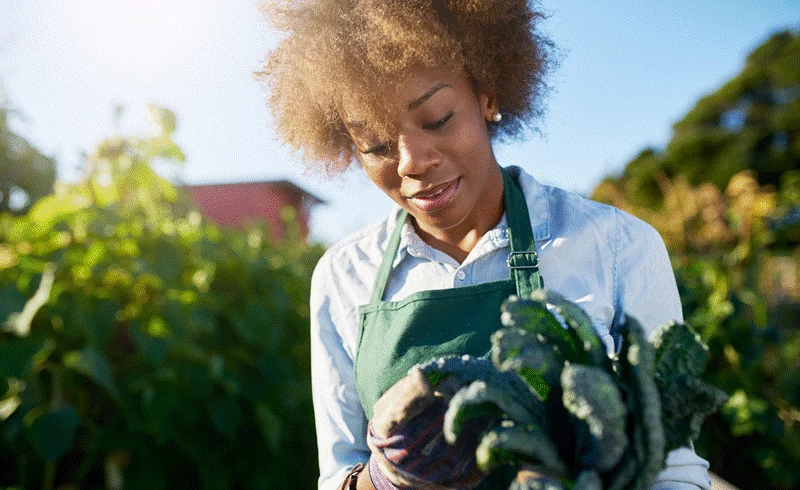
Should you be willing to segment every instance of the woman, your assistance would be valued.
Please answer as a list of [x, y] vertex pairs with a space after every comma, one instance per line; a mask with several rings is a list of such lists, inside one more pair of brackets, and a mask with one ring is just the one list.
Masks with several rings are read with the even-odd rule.
[[[384, 441], [371, 431], [374, 403], [415, 364], [446, 354], [486, 354], [490, 333], [499, 327], [499, 304], [510, 294], [527, 294], [544, 280], [548, 287], [577, 302], [589, 313], [610, 354], [620, 347], [616, 329], [624, 315], [634, 315], [649, 331], [670, 320], [683, 320], [676, 285], [662, 240], [649, 225], [621, 211], [539, 183], [518, 167], [500, 168], [490, 143], [501, 136], [518, 136], [539, 115], [550, 44], [533, 30], [542, 15], [522, 0], [319, 0], [274, 4], [267, 10], [271, 20], [289, 33], [269, 57], [262, 73], [271, 91], [271, 104], [284, 140], [330, 170], [341, 170], [358, 160], [369, 178], [398, 205], [388, 218], [332, 246], [318, 264], [312, 283], [312, 374], [320, 467], [319, 489], [401, 487], [394, 475], [383, 474], [374, 454]], [[667, 469], [660, 474], [655, 488], [710, 488], [706, 463], [687, 447], [669, 453]], [[468, 447], [447, 464], [449, 487], [474, 488], [485, 475], [475, 475]], [[431, 476], [412, 467], [430, 467], [431, 461], [415, 461], [406, 469], [426, 482]], [[491, 475], [479, 488], [491, 488]], [[424, 429], [433, 419], [416, 425]]]

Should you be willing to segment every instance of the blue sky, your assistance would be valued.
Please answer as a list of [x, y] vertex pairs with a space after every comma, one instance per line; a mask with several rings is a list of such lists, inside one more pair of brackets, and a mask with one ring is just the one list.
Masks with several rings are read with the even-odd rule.
[[[173, 109], [179, 119], [175, 139], [188, 156], [179, 176], [188, 183], [289, 179], [329, 202], [313, 211], [312, 238], [329, 244], [383, 217], [393, 204], [357, 170], [334, 177], [305, 172], [301, 162], [276, 141], [263, 90], [251, 75], [278, 37], [262, 20], [255, 0], [0, 0], [0, 82], [9, 104], [23, 115], [12, 120], [13, 128], [58, 161], [59, 179], [75, 181], [82, 154], [115, 129], [113, 110], [118, 103], [128, 108], [117, 128], [124, 133], [141, 134], [149, 130], [144, 106], [151, 102]], [[585, 194], [606, 174], [617, 172], [644, 147], [665, 145], [671, 135], [671, 126], [700, 98], [740, 71], [747, 53], [779, 29], [800, 27], [800, 0], [611, 1], [541, 0], [540, 4], [551, 16], [541, 26], [561, 50], [561, 64], [552, 76], [546, 114], [540, 123], [541, 134], [532, 134], [526, 141], [497, 145], [496, 152], [501, 165], [519, 164], [541, 181]]]

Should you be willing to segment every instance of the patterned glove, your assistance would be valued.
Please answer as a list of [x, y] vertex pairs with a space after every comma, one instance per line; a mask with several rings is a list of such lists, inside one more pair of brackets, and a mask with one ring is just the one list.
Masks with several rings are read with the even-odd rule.
[[476, 467], [475, 453], [483, 428], [478, 424], [467, 428], [453, 446], [445, 441], [442, 427], [449, 400], [462, 385], [454, 375], [441, 380], [434, 389], [420, 370], [414, 369], [389, 389], [375, 404], [373, 420], [369, 423], [367, 441], [372, 452], [369, 464], [370, 477], [377, 490], [392, 490], [400, 488], [410, 488], [422, 490], [470, 490], [475, 488], [486, 475]]

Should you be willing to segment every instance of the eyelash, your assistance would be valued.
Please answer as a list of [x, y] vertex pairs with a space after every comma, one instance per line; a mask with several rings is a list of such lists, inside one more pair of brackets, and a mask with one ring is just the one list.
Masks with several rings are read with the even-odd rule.
[[451, 111], [446, 115], [442, 118], [432, 123], [424, 125], [423, 128], [429, 130], [435, 130], [439, 129], [451, 119], [455, 112]]
[[[441, 128], [454, 116], [454, 112], [452, 111], [446, 115], [442, 118], [438, 120], [428, 124], [423, 125], [423, 129], [427, 130], [431, 130], [435, 131]], [[389, 143], [385, 143], [369, 148], [360, 152], [365, 155], [374, 154], [379, 154], [384, 152], [388, 150], [390, 145]]]
[[373, 154], [379, 154], [384, 152], [389, 149], [389, 145], [388, 143], [385, 143], [369, 148], [365, 150], [361, 151], [361, 153], [366, 155]]

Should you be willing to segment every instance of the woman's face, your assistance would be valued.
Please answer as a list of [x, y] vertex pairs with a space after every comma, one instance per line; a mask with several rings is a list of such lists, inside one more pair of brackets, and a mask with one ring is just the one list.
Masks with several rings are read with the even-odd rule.
[[397, 129], [397, 138], [391, 141], [382, 141], [367, 132], [362, 121], [347, 121], [346, 125], [360, 154], [362, 164], [369, 178], [393, 200], [413, 216], [419, 228], [434, 235], [450, 232], [458, 233], [493, 226], [500, 217], [497, 212], [502, 209], [502, 176], [493, 154], [486, 122], [496, 113], [496, 105], [490, 96], [475, 93], [471, 84], [465, 77], [447, 68], [420, 68], [394, 90], [387, 94], [389, 112]]

